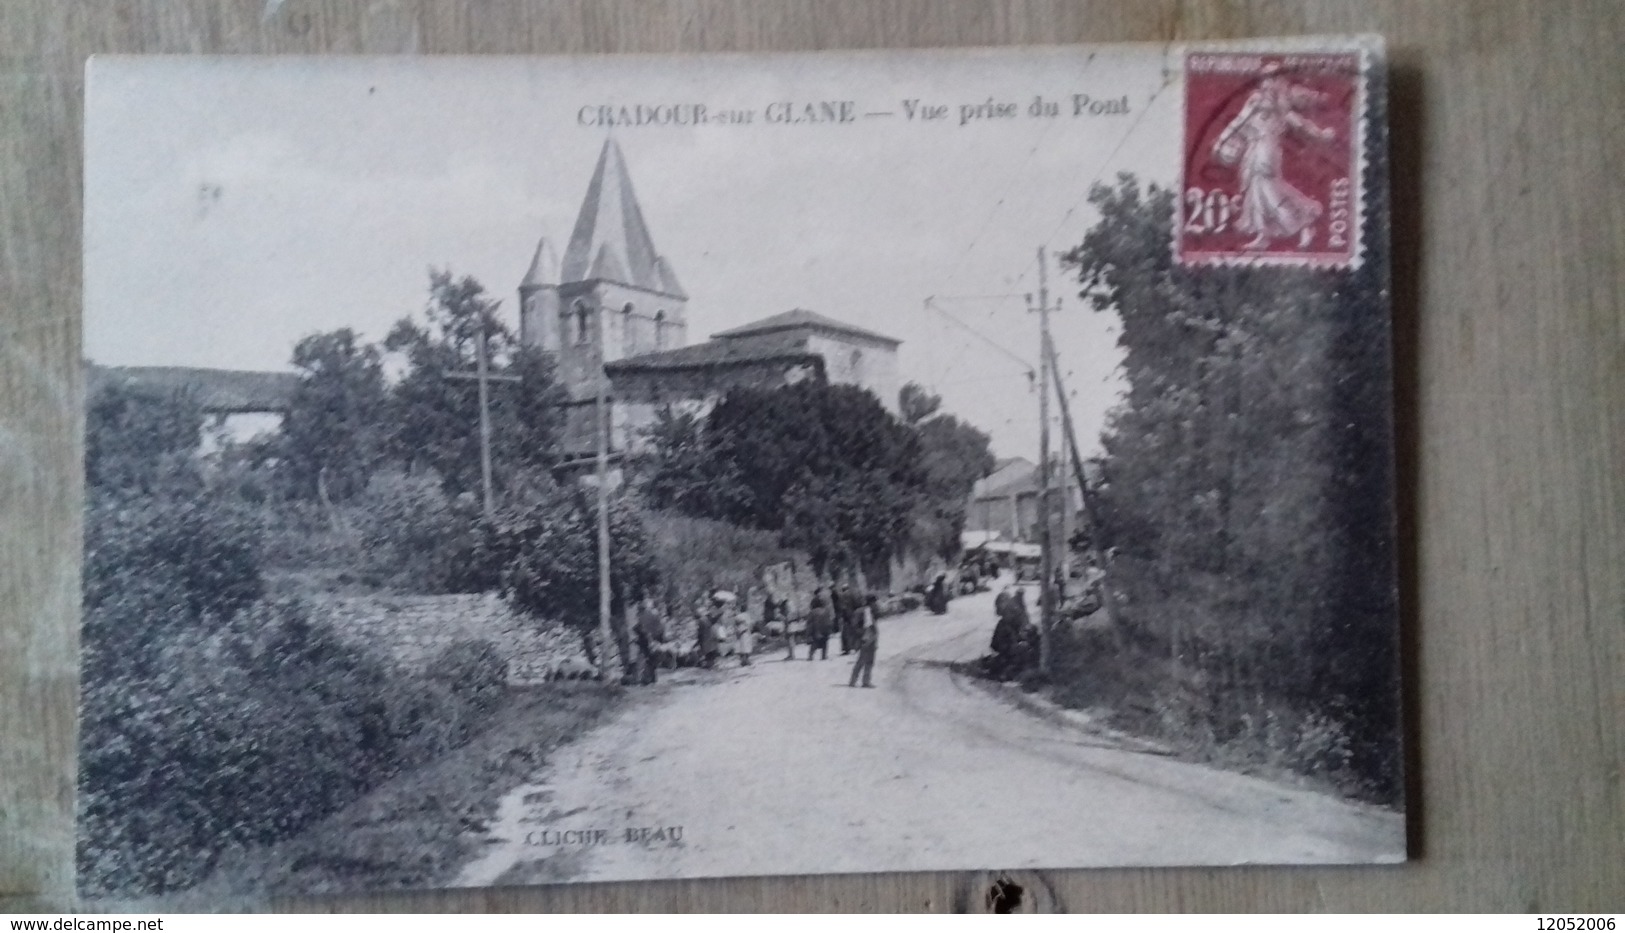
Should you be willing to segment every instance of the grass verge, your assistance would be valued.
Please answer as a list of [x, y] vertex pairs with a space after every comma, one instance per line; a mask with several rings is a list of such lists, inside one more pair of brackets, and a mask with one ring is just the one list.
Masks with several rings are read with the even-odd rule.
[[395, 777], [291, 839], [262, 848], [225, 854], [211, 877], [178, 898], [218, 906], [224, 899], [255, 899], [285, 895], [444, 887], [452, 882], [461, 866], [475, 856], [476, 838], [495, 815], [498, 800], [544, 765], [553, 749], [583, 733], [619, 703], [621, 692], [590, 682], [559, 682], [511, 692], [491, 717], [490, 725], [467, 743], [418, 768]]

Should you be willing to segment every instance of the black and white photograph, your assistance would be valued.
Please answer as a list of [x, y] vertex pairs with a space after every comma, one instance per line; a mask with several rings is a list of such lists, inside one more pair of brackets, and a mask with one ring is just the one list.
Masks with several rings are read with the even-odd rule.
[[684, 56], [470, 57], [95, 57], [87, 68], [84, 196], [85, 506], [77, 834], [78, 889], [89, 898], [194, 903], [311, 893], [830, 873], [1063, 868], [1398, 863], [1406, 858], [1395, 538], [1386, 86], [1381, 40], [1357, 36], [1210, 44]]

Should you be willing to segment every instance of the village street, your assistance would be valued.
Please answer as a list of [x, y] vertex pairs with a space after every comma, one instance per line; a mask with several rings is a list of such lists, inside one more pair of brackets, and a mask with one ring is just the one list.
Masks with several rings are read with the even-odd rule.
[[993, 627], [992, 594], [956, 599], [945, 617], [919, 612], [882, 620], [875, 690], [847, 687], [850, 658], [808, 662], [802, 645], [792, 663], [775, 651], [760, 652], [751, 667], [684, 673], [642, 690], [619, 716], [560, 749], [536, 781], [504, 796], [479, 858], [463, 868], [458, 885], [800, 873], [1120, 865], [1393, 861], [1404, 848], [1401, 816], [1255, 778], [1140, 752], [1061, 718], [1024, 711], [945, 666], [983, 653]]

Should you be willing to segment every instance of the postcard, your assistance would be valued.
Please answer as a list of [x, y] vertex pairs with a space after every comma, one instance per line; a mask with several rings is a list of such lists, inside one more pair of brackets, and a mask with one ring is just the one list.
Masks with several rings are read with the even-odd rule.
[[85, 137], [85, 542], [78, 830], [79, 889], [91, 897], [197, 899], [298, 893], [788, 874], [1085, 867], [1398, 862], [1406, 858], [1396, 592], [1385, 59], [1379, 38], [1331, 37], [1215, 44], [559, 58], [98, 57], [89, 64]]

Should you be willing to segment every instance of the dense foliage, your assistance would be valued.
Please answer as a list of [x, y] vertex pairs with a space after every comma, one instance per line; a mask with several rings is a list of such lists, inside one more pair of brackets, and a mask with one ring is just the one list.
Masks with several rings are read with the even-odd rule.
[[702, 597], [718, 588], [743, 593], [760, 583], [763, 566], [787, 563], [805, 567], [808, 559], [800, 552], [780, 546], [775, 533], [742, 528], [724, 522], [665, 511], [655, 511], [645, 514], [644, 525], [650, 537], [659, 575], [661, 599], [670, 610], [680, 614], [691, 610]]
[[[497, 518], [487, 537], [486, 561], [502, 568], [502, 586], [512, 605], [534, 616], [555, 619], [574, 628], [589, 640], [599, 625], [599, 577], [596, 504], [590, 491], [562, 490], [544, 500], [512, 509]], [[628, 603], [654, 594], [659, 581], [658, 567], [637, 503], [623, 494], [612, 498], [608, 512], [611, 571], [610, 581], [612, 616], [620, 621]]]
[[667, 416], [655, 428], [656, 453], [647, 490], [654, 506], [746, 527], [777, 532], [783, 545], [806, 551], [820, 570], [840, 566], [880, 567], [907, 542], [912, 513], [925, 495], [928, 478], [923, 468], [919, 433], [887, 412], [873, 395], [862, 388], [811, 381], [770, 389], [738, 388], [727, 394], [703, 420], [685, 416]]
[[287, 491], [296, 498], [341, 501], [361, 492], [382, 456], [387, 438], [386, 408], [388, 397], [381, 356], [376, 347], [362, 343], [350, 328], [308, 336], [295, 346], [292, 362], [302, 375], [282, 424], [276, 450]]
[[486, 567], [479, 551], [482, 532], [480, 509], [472, 494], [448, 497], [438, 476], [427, 469], [408, 474], [397, 469], [385, 469], [374, 475], [366, 488], [341, 514], [352, 529], [365, 582], [404, 591], [429, 594], [480, 591], [494, 587], [497, 569]]
[[914, 427], [919, 436], [925, 484], [913, 523], [913, 537], [921, 551], [950, 560], [958, 553], [970, 495], [976, 482], [990, 473], [995, 464], [989, 436], [979, 429], [951, 415], [939, 412], [941, 398], [910, 382], [900, 392], [900, 409], [904, 421]]
[[404, 355], [406, 370], [391, 394], [389, 455], [400, 464], [432, 468], [452, 494], [480, 489], [478, 384], [468, 377], [477, 371], [479, 335], [485, 332], [490, 373], [520, 381], [491, 381], [489, 395], [494, 483], [505, 489], [519, 472], [550, 467], [556, 457], [564, 395], [555, 378], [552, 357], [538, 349], [521, 347], [512, 332], [494, 316], [499, 302], [486, 297], [483, 286], [471, 277], [456, 278], [448, 271], [431, 272], [431, 300], [426, 310], [427, 326], [403, 318], [385, 339], [386, 350]]
[[466, 738], [493, 702], [504, 676], [500, 659], [480, 645], [454, 645], [420, 677], [400, 672], [307, 616], [297, 603], [270, 599], [261, 569], [261, 507], [239, 497], [240, 484], [211, 482], [196, 464], [199, 417], [185, 399], [109, 389], [93, 400], [86, 441], [95, 465], [89, 472], [83, 598], [79, 864], [83, 890], [109, 894], [157, 893], [199, 881], [226, 847], [283, 839], [401, 769]]
[[1094, 308], [1119, 314], [1129, 395], [1112, 417], [1105, 441], [1105, 485], [1097, 497], [1104, 543], [1117, 549], [1110, 579], [1125, 598], [1124, 621], [1140, 651], [1172, 664], [1155, 701], [1170, 714], [1221, 742], [1245, 734], [1261, 721], [1293, 719], [1342, 730], [1348, 769], [1379, 797], [1397, 793], [1397, 693], [1392, 573], [1387, 320], [1375, 299], [1386, 280], [1386, 246], [1381, 236], [1370, 237], [1367, 261], [1357, 272], [1280, 268], [1182, 267], [1170, 255], [1174, 193], [1124, 177], [1115, 187], [1097, 186], [1090, 199], [1102, 219], [1065, 258]]
[[145, 494], [149, 493], [194, 491], [202, 484], [194, 455], [204, 423], [204, 414], [194, 398], [186, 391], [168, 392], [140, 386], [126, 386], [115, 383], [101, 387], [88, 401], [86, 413], [86, 481], [91, 488], [105, 492]]

